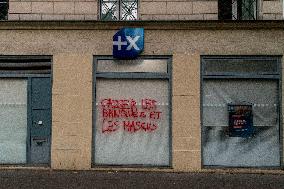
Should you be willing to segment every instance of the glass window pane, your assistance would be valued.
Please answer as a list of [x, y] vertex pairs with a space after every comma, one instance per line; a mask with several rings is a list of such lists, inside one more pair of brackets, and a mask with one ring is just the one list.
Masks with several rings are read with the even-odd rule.
[[252, 167], [275, 166], [280, 166], [279, 143], [279, 127], [256, 127], [254, 136], [249, 138], [233, 137], [229, 137], [225, 127], [204, 127], [203, 130], [203, 159], [204, 165], [218, 166], [241, 167]]
[[9, 164], [26, 163], [26, 155], [27, 121], [27, 80], [5, 79], [0, 79], [0, 121], [1, 119], [0, 128], [0, 164]]
[[169, 111], [168, 92], [169, 88], [167, 80], [158, 80], [154, 79], [149, 80], [111, 79], [97, 79], [96, 86], [96, 121], [95, 150], [94, 155], [96, 164], [115, 165], [155, 165], [164, 166], [169, 165]]
[[255, 20], [256, 18], [256, 0], [242, 0], [242, 20]]
[[218, 19], [221, 20], [230, 20], [234, 19], [232, 15], [234, 15], [234, 11], [235, 13], [234, 9], [233, 11], [234, 7], [232, 7], [232, 3], [237, 0], [218, 0]]
[[[204, 80], [203, 101], [203, 159], [204, 165], [247, 167], [272, 166], [280, 166], [279, 143], [279, 134], [278, 93], [278, 85], [277, 81], [261, 80]], [[254, 135], [248, 138], [234, 137], [229, 137], [228, 130], [228, 114], [227, 103], [237, 103], [239, 102], [248, 102], [253, 104], [253, 117]]]
[[121, 1], [121, 19], [124, 20], [136, 20], [137, 18], [137, 1], [127, 1], [123, 0], [125, 1]]
[[0, 20], [7, 20], [8, 18], [8, 5], [7, 0], [0, 0]]
[[214, 74], [218, 75], [223, 74], [236, 74], [234, 73], [243, 74], [277, 74], [278, 72], [278, 66], [277, 61], [273, 60], [268, 60], [262, 59], [264, 60], [256, 59], [241, 59], [229, 58], [227, 59], [209, 59], [205, 60], [205, 75], [210, 75]]
[[98, 60], [97, 65], [97, 72], [152, 72], [167, 73], [167, 59], [159, 59], [161, 60], [155, 59], [137, 59], [133, 60]]
[[104, 20], [118, 20], [119, 18], [119, 12], [118, 5], [118, 1], [102, 1], [101, 4], [101, 19]]
[[227, 107], [228, 103], [234, 103], [245, 102], [253, 104], [253, 122], [255, 126], [278, 126], [278, 94], [278, 85], [277, 81], [261, 80], [230, 80], [205, 80], [203, 87], [204, 94], [203, 101], [203, 112], [204, 118], [203, 122], [204, 126], [228, 126], [228, 111]]

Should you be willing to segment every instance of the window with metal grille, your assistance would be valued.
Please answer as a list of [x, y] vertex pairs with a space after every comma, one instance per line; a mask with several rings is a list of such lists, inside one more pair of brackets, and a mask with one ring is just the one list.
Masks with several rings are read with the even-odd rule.
[[218, 16], [219, 20], [256, 20], [257, 18], [257, 1], [259, 0], [219, 0], [218, 3]]
[[101, 14], [100, 16], [101, 20], [136, 20], [137, 18], [138, 0], [100, 0], [100, 10]]
[[8, 18], [8, 0], [0, 0], [0, 20], [7, 20]]

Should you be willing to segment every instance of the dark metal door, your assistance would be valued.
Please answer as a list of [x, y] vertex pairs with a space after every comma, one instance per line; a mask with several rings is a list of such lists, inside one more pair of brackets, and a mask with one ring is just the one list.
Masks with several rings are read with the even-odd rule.
[[29, 79], [31, 88], [30, 86], [31, 91], [30, 102], [31, 121], [30, 126], [30, 164], [49, 164], [50, 160], [51, 123], [51, 80], [48, 76], [44, 78], [33, 78]]

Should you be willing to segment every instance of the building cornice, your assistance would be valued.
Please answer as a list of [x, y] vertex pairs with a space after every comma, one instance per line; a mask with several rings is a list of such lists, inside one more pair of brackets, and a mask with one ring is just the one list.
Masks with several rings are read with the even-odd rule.
[[284, 29], [284, 20], [276, 20], [270, 21], [266, 20], [248, 21], [221, 21], [215, 20], [199, 21], [195, 21], [191, 20], [189, 21], [0, 21], [0, 30], [116, 30], [123, 27], [142, 27], [147, 30], [255, 30], [260, 29], [265, 30], [278, 29]]

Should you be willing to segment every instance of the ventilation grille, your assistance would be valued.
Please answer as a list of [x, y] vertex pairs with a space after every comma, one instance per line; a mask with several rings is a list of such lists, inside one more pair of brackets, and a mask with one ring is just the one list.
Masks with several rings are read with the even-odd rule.
[[51, 72], [51, 57], [36, 57], [30, 57], [32, 56], [27, 57], [17, 56], [13, 57], [7, 56], [0, 56], [0, 74], [50, 74]]

